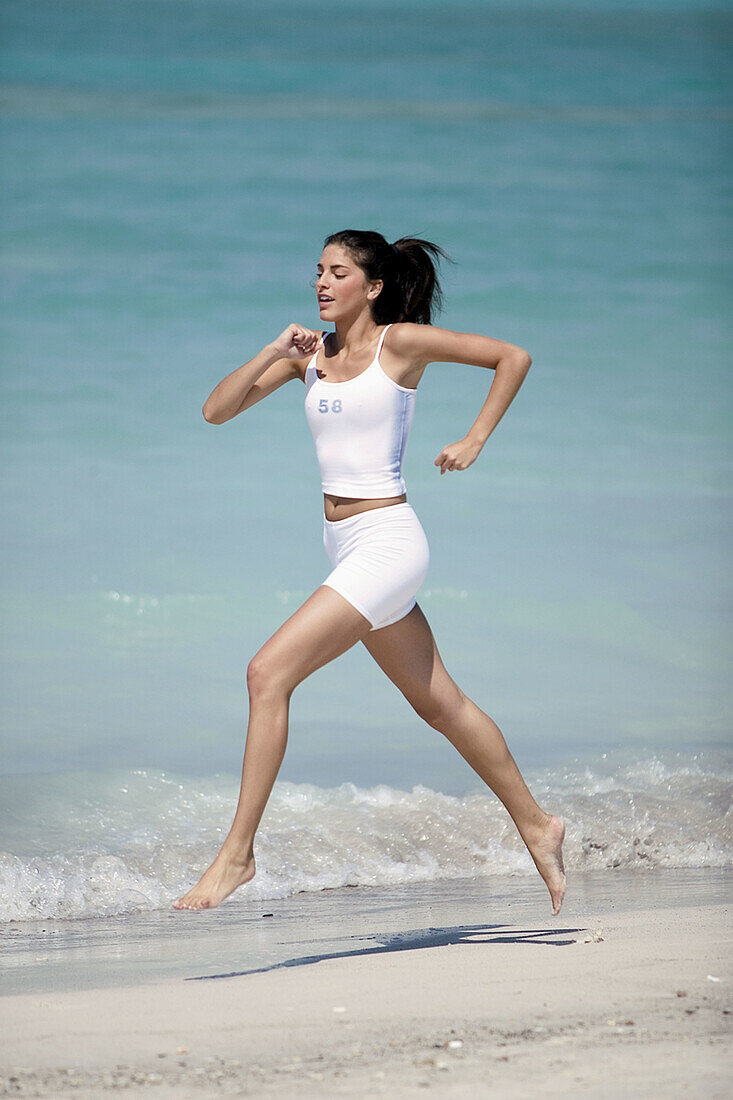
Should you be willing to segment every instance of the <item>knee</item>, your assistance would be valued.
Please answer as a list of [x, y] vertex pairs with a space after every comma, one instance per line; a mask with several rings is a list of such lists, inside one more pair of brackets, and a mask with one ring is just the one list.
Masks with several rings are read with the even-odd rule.
[[411, 704], [419, 717], [435, 730], [445, 734], [456, 724], [458, 713], [462, 704], [462, 695], [457, 688], [451, 693], [431, 695], [419, 700], [411, 700]]
[[443, 723], [443, 719], [442, 708], [428, 702], [426, 703], [412, 703], [413, 708], [418, 717], [434, 729], [440, 731], [440, 727]]
[[280, 681], [275, 664], [266, 654], [260, 651], [250, 660], [247, 668], [246, 677], [247, 689], [251, 698], [280, 693], [285, 689]]

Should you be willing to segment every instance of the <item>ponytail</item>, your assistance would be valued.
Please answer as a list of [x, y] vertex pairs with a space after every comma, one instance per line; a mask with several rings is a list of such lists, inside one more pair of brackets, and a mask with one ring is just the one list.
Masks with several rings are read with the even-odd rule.
[[337, 244], [347, 249], [370, 281], [382, 280], [383, 286], [379, 295], [371, 304], [373, 319], [378, 325], [398, 322], [431, 323], [431, 312], [442, 307], [442, 292], [437, 273], [437, 265], [441, 259], [450, 259], [442, 249], [431, 242], [417, 238], [402, 237], [390, 245], [381, 234], [370, 231], [345, 230], [328, 236], [323, 245]]

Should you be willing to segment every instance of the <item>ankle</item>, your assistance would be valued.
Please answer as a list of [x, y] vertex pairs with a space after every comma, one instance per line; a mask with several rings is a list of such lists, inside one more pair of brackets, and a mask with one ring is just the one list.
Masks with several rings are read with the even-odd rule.
[[545, 812], [540, 810], [536, 816], [521, 830], [523, 838], [530, 841], [534, 841], [542, 839], [552, 827], [553, 816]]
[[252, 843], [244, 843], [229, 836], [223, 843], [220, 853], [229, 861], [246, 867], [254, 863], [254, 853]]

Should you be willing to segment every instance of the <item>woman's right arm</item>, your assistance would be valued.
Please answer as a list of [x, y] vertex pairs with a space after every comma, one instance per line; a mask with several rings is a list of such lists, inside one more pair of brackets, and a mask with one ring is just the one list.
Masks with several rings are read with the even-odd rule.
[[213, 424], [223, 424], [273, 392], [288, 381], [302, 376], [302, 359], [315, 353], [321, 334], [292, 323], [276, 340], [266, 346], [251, 360], [223, 379], [214, 389], [204, 404], [202, 412], [206, 420]]

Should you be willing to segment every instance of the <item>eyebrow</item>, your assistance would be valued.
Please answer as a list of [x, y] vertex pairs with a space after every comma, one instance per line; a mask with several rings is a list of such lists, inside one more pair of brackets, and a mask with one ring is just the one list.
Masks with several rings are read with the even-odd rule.
[[[337, 268], [340, 268], [344, 270], [349, 270], [348, 266], [337, 263], [337, 264], [330, 265], [331, 269], [334, 270]], [[323, 266], [320, 262], [317, 264], [317, 268], [322, 268]]]

